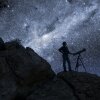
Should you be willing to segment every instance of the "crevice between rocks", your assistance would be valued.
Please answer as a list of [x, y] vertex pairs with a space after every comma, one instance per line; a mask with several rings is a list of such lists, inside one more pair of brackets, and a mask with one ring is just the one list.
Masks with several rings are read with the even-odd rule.
[[75, 87], [68, 81], [65, 79], [60, 77], [60, 79], [62, 79], [72, 90], [73, 94], [77, 100], [81, 100], [79, 96], [77, 95]]

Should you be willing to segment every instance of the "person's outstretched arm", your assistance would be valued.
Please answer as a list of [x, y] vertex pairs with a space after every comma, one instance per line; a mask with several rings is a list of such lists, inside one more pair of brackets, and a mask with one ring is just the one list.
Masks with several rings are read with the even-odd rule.
[[68, 51], [68, 53], [72, 55], [74, 55], [74, 53], [71, 53], [67, 47]]

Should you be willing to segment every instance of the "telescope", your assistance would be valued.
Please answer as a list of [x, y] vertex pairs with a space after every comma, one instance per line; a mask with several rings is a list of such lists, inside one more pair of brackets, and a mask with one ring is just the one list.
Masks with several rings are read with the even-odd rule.
[[86, 73], [86, 69], [82, 60], [82, 58], [81, 53], [82, 53], [86, 51], [85, 47], [84, 49], [81, 50], [75, 53], [74, 54], [74, 55], [78, 55], [76, 65], [75, 70], [78, 71], [79, 66], [82, 65], [85, 70]]
[[87, 50], [85, 48], [75, 53], [74, 55], [79, 55]]

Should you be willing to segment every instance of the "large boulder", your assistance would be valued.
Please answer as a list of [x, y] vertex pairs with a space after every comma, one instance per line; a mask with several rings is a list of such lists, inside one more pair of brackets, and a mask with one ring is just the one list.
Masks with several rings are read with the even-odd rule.
[[47, 61], [42, 58], [37, 54], [30, 48], [29, 47], [25, 48], [21, 45], [20, 44], [18, 41], [12, 41], [14, 42], [10, 42], [5, 44], [6, 46], [6, 50], [1, 52], [3, 53], [1, 55], [3, 60], [4, 58], [6, 66], [4, 67], [8, 67], [10, 71], [11, 71], [13, 76], [15, 75], [15, 77], [23, 82], [30, 85], [30, 83], [33, 84], [36, 82], [39, 82], [44, 80], [49, 79], [54, 77], [54, 72], [53, 72], [49, 63], [47, 63]]
[[[58, 78], [53, 79], [55, 80], [48, 81], [45, 83], [39, 84], [37, 87], [36, 85], [34, 89], [33, 87], [33, 91], [30, 96], [28, 96], [26, 100], [76, 100], [78, 99], [74, 96], [73, 91], [69, 86], [70, 85], [68, 85], [62, 80]], [[19, 100], [18, 98], [17, 100]]]
[[73, 90], [76, 96], [79, 100], [100, 100], [100, 77], [96, 76], [98, 75], [93, 75], [88, 73], [80, 72], [76, 72], [72, 71], [74, 72], [60, 72], [57, 76], [62, 79], [68, 84], [69, 84], [69, 85]]
[[42, 58], [37, 54], [30, 48], [25, 48], [21, 45], [19, 41], [15, 40], [10, 42], [4, 43], [5, 47], [5, 50], [0, 50], [0, 100], [10, 100], [15, 96], [18, 91], [21, 91], [21, 88], [32, 87], [32, 86], [41, 82], [47, 81], [53, 79], [53, 78], [55, 75], [51, 68], [50, 64], [45, 60]]
[[4, 39], [0, 38], [0, 50], [4, 50], [5, 49], [5, 45], [3, 40]]

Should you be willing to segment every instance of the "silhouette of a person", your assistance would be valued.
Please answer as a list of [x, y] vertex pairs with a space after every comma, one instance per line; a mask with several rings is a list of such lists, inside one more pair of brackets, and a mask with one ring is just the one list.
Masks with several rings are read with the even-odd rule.
[[63, 67], [65, 72], [66, 70], [66, 60], [68, 64], [68, 70], [71, 71], [73, 71], [71, 69], [71, 65], [69, 57], [69, 54], [74, 54], [70, 52], [67, 46], [67, 43], [65, 42], [61, 43], [64, 45], [60, 48], [59, 47], [59, 51], [62, 53], [63, 61]]

